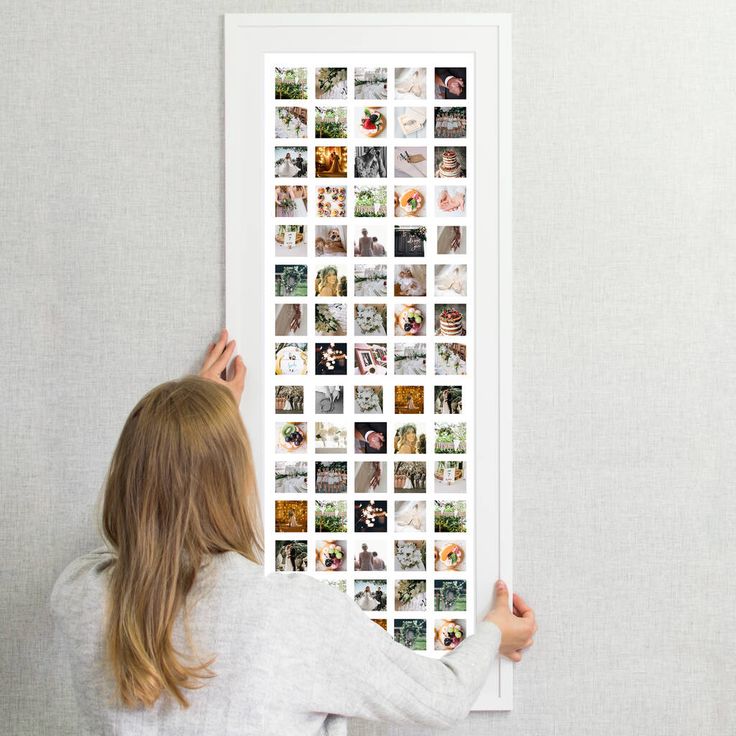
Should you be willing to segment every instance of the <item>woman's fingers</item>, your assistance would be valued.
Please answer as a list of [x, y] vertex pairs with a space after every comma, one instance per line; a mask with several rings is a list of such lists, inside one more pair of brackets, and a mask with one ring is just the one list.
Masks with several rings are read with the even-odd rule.
[[234, 352], [235, 348], [235, 341], [231, 340], [225, 347], [224, 351], [216, 359], [210, 368], [218, 375], [221, 374], [226, 368], [228, 363]]
[[508, 658], [515, 662], [520, 662], [522, 658], [522, 656], [520, 652], [516, 651], [508, 655]]
[[202, 367], [202, 371], [209, 371], [217, 359], [222, 353], [227, 341], [227, 330], [223, 329], [214, 345], [211, 345]]

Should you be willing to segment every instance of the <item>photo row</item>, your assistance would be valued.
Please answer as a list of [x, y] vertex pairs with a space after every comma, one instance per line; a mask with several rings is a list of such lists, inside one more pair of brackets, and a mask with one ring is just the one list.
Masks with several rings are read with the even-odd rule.
[[316, 146], [311, 153], [307, 146], [277, 146], [274, 150], [274, 177], [280, 178], [306, 179], [312, 172], [316, 178], [346, 178], [350, 169], [354, 178], [389, 178], [389, 153], [393, 159], [393, 176], [399, 178], [428, 178], [428, 162], [434, 162], [429, 171], [429, 177], [462, 179], [466, 178], [466, 146], [438, 146], [433, 149], [423, 146], [394, 146], [392, 150], [384, 146], [355, 146], [352, 151], [352, 167], [349, 166], [349, 152], [347, 146]]
[[[420, 421], [407, 422], [399, 420], [392, 423], [392, 429], [389, 434], [387, 422], [375, 421], [356, 421], [348, 424], [338, 421], [322, 421], [310, 422], [294, 420], [275, 423], [275, 453], [286, 454], [305, 454], [309, 452], [328, 454], [347, 454], [349, 446], [356, 454], [386, 454], [390, 445], [394, 454], [465, 454], [467, 426], [465, 421], [424, 423]], [[434, 443], [427, 446], [427, 434], [429, 430], [433, 431]]]
[[[390, 465], [385, 461], [353, 461], [351, 478], [348, 462], [343, 460], [315, 461], [311, 478], [307, 460], [276, 460], [274, 471], [274, 489], [276, 494], [305, 494], [313, 490], [319, 494], [347, 494], [351, 481], [355, 494], [386, 494], [391, 481], [394, 493], [420, 494], [427, 492], [428, 484], [426, 461], [407, 460], [395, 461]], [[464, 460], [456, 459], [434, 460], [433, 480], [435, 491], [445, 493], [464, 493], [467, 486]], [[389, 467], [392, 471], [392, 479], [388, 478]]]
[[[306, 257], [312, 255], [316, 257], [343, 258], [351, 254], [357, 258], [373, 258], [386, 257], [392, 253], [396, 258], [423, 258], [436, 251], [437, 255], [465, 255], [467, 246], [467, 230], [465, 225], [438, 225], [432, 232], [424, 225], [394, 225], [393, 229], [384, 223], [374, 222], [349, 226], [341, 224], [319, 225], [311, 227], [305, 224], [280, 223], [274, 226], [274, 252], [276, 257]], [[276, 272], [276, 296], [301, 295], [294, 291], [298, 282], [292, 280], [296, 274], [292, 273], [291, 291], [287, 287], [288, 283], [279, 280], [279, 266]], [[321, 296], [346, 296], [347, 292], [339, 293], [337, 282], [333, 282], [333, 291], [315, 294]], [[459, 293], [457, 284], [451, 279], [445, 283], [445, 289]], [[433, 235], [436, 245], [427, 241]], [[400, 293], [412, 293], [405, 287]], [[302, 295], [307, 295], [306, 285]]]
[[328, 67], [316, 67], [311, 74], [307, 67], [274, 67], [274, 98], [278, 100], [294, 100], [307, 99], [311, 96], [317, 99], [349, 100], [351, 85], [353, 92], [353, 98], [359, 100], [385, 100], [389, 98], [389, 80], [392, 87], [394, 99], [402, 100], [431, 99], [441, 100], [450, 99], [466, 100], [467, 69], [463, 67], [390, 67], [386, 66]]
[[[307, 217], [309, 213], [319, 218], [352, 217], [388, 218], [390, 195], [388, 186], [354, 186], [350, 192], [347, 186], [332, 185], [311, 187], [301, 184], [274, 186], [274, 213], [276, 218], [294, 218]], [[466, 186], [437, 185], [429, 203], [426, 186], [393, 187], [392, 205], [394, 217], [425, 217], [431, 214], [443, 217], [464, 217], [466, 213]]]
[[[349, 349], [347, 342], [315, 343], [311, 349], [306, 342], [276, 343], [274, 347], [275, 376], [299, 376], [304, 375], [335, 376], [351, 374], [365, 376], [404, 375], [428, 375], [427, 342], [393, 343], [391, 363], [388, 342], [357, 343]], [[438, 343], [433, 344], [432, 366], [429, 375], [467, 375], [467, 345], [463, 343]]]
[[[400, 533], [427, 532], [460, 534], [467, 532], [466, 504], [465, 500], [434, 500], [434, 519], [427, 522], [427, 500], [394, 500], [391, 510], [389, 501], [371, 499], [356, 501], [349, 507], [347, 500], [323, 499], [314, 501], [314, 517], [310, 522], [307, 500], [275, 500], [274, 505], [274, 532], [292, 533], [312, 531], [323, 534], [360, 533], [385, 533], [389, 531]], [[351, 519], [353, 523], [349, 529]]]
[[427, 572], [427, 548], [433, 550], [434, 562], [429, 562], [435, 572], [450, 573], [466, 571], [468, 542], [458, 539], [436, 539], [432, 544], [423, 539], [392, 539], [375, 535], [365, 542], [353, 536], [349, 542], [344, 538], [326, 537], [318, 540], [312, 545], [308, 539], [291, 538], [275, 539], [275, 570], [286, 572], [315, 572], [346, 573], [350, 571], [371, 572], [385, 575], [388, 570], [407, 573]]

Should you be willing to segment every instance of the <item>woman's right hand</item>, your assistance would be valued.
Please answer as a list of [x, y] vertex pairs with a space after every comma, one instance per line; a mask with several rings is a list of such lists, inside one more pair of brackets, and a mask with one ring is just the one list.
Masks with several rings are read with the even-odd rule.
[[231, 370], [231, 377], [227, 379], [227, 365], [234, 353], [236, 346], [235, 340], [228, 341], [228, 334], [227, 329], [222, 329], [218, 339], [215, 343], [211, 343], [201, 369], [198, 375], [224, 385], [230, 390], [239, 405], [242, 397], [247, 370], [241, 356], [236, 356], [232, 363]]
[[496, 584], [496, 593], [494, 605], [485, 618], [498, 626], [501, 632], [501, 642], [499, 646], [499, 653], [516, 662], [521, 661], [522, 655], [521, 650], [533, 645], [533, 636], [537, 630], [534, 612], [518, 594], [513, 595], [513, 612], [509, 608], [509, 602], [508, 589], [505, 583], [499, 579]]

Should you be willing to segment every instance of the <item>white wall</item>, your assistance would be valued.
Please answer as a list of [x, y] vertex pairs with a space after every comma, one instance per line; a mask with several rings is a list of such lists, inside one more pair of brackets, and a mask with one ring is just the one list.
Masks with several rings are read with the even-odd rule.
[[[431, 3], [434, 10], [514, 12], [514, 351], [515, 573], [518, 586], [538, 610], [540, 629], [535, 648], [516, 672], [516, 708], [512, 714], [474, 714], [457, 734], [545, 735], [728, 735], [736, 732], [734, 606], [736, 374], [736, 242], [736, 13], [729, 2], [547, 2], [477, 2]], [[337, 1], [222, 3], [130, 0], [109, 13], [104, 2], [36, 3], [5, 0], [0, 27], [0, 346], [2, 350], [0, 474], [2, 566], [0, 570], [0, 721], [10, 734], [67, 736], [78, 733], [69, 691], [53, 666], [46, 600], [56, 575], [71, 558], [95, 544], [94, 506], [113, 447], [129, 409], [150, 386], [198, 367], [202, 350], [223, 320], [222, 12], [348, 9]], [[370, 10], [425, 10], [428, 3], [375, 1]], [[351, 731], [362, 736], [400, 731], [358, 724]]]

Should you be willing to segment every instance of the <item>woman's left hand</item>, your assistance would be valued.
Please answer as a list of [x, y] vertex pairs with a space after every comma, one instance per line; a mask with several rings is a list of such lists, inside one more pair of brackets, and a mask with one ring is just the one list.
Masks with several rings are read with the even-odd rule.
[[235, 340], [227, 341], [228, 335], [227, 330], [223, 328], [217, 341], [210, 345], [201, 369], [198, 375], [226, 386], [232, 393], [238, 406], [242, 397], [247, 370], [241, 356], [236, 356], [232, 363], [231, 378], [223, 378], [229, 361], [235, 350], [236, 344]]

